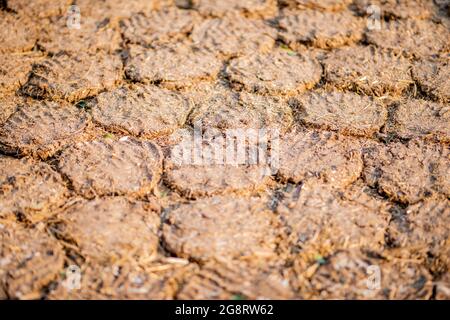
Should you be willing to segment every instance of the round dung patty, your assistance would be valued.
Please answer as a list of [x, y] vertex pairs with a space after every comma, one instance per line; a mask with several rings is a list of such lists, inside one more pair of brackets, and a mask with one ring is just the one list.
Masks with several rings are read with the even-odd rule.
[[355, 94], [335, 91], [329, 92], [310, 92], [291, 100], [291, 105], [301, 121], [307, 124], [326, 129], [340, 132], [347, 134], [362, 136], [371, 136], [380, 130], [387, 120], [387, 112], [385, 107], [369, 97]]
[[12, 53], [7, 54], [0, 54], [0, 95], [9, 93], [16, 90], [27, 81], [30, 70], [31, 72], [32, 64], [42, 59], [44, 57], [40, 54], [36, 53], [26, 53], [28, 54], [20, 53]]
[[119, 56], [100, 53], [95, 55], [92, 55], [82, 52], [68, 54], [70, 53], [61, 52], [33, 66], [28, 82], [24, 86], [23, 91], [34, 98], [64, 99], [70, 102], [74, 102], [99, 93], [100, 91], [113, 88], [116, 83], [121, 79], [121, 72], [122, 64]]
[[422, 100], [411, 100], [400, 101], [393, 115], [393, 121], [389, 123], [388, 130], [405, 139], [410, 139], [416, 137], [420, 137], [430, 139], [435, 139], [444, 142], [450, 142], [450, 107], [448, 104], [438, 103]]
[[177, 93], [151, 85], [149, 86], [134, 86], [129, 89], [124, 87], [108, 92], [101, 93], [97, 97], [97, 103], [92, 112], [94, 121], [107, 129], [112, 131], [151, 138], [162, 135], [168, 134], [184, 124], [190, 110], [190, 106], [187, 100]]
[[294, 47], [298, 44], [309, 44], [315, 47], [324, 49], [329, 48], [334, 48], [350, 44], [358, 41], [363, 37], [364, 24], [364, 20], [353, 15], [350, 11], [332, 12], [326, 12], [311, 10], [285, 10], [279, 22], [281, 29], [280, 35], [283, 41], [290, 44]]
[[192, 39], [195, 46], [209, 50], [214, 53], [228, 56], [246, 54], [253, 54], [256, 52], [262, 52], [269, 51], [274, 45], [276, 37], [276, 31], [260, 20], [252, 20], [243, 18], [238, 15], [228, 15], [221, 19], [208, 19], [201, 23], [195, 26], [192, 32]]
[[389, 260], [383, 256], [379, 257], [355, 249], [344, 251], [338, 251], [325, 259], [325, 263], [320, 264], [312, 276], [308, 279], [308, 283], [303, 283], [300, 288], [301, 294], [305, 299], [317, 298], [324, 299], [387, 299], [407, 299], [414, 297], [427, 300], [431, 297], [433, 290], [432, 277], [426, 268], [416, 262], [405, 259]]
[[265, 94], [292, 94], [305, 91], [312, 88], [321, 79], [322, 71], [321, 65], [314, 59], [306, 55], [301, 55], [293, 54], [285, 50], [278, 49], [267, 53], [257, 53], [242, 57], [232, 60], [227, 70], [227, 74], [231, 81], [243, 85], [246, 90]]
[[[51, 281], [55, 280], [63, 268], [65, 256], [63, 251], [55, 239], [50, 238], [48, 234], [35, 228], [25, 228], [15, 223], [4, 223], [0, 221], [0, 260], [1, 264], [0, 273], [0, 298], [7, 299], [40, 299], [43, 294], [43, 290]], [[2, 290], [8, 296], [2, 297]]]
[[128, 260], [135, 261], [147, 259], [156, 253], [159, 243], [157, 234], [160, 223], [160, 219], [157, 213], [149, 209], [150, 205], [143, 202], [130, 202], [126, 199], [121, 197], [115, 197], [83, 201], [72, 206], [59, 215], [58, 233], [65, 239], [69, 239], [75, 243], [83, 256], [97, 263], [103, 263]]
[[278, 225], [274, 215], [263, 202], [263, 199], [257, 198], [213, 197], [186, 204], [181, 204], [178, 208], [171, 210], [167, 213], [167, 219], [163, 226], [163, 240], [167, 249], [178, 256], [203, 261], [213, 259], [230, 259], [240, 257], [256, 257], [273, 255], [275, 250]]
[[450, 63], [449, 65], [450, 58], [445, 59], [434, 59], [418, 61], [414, 65], [412, 71], [412, 75], [415, 81], [417, 81], [421, 89], [434, 98], [446, 102], [450, 102], [450, 80], [449, 76], [450, 72]]
[[4, 153], [37, 156], [44, 159], [54, 155], [58, 151], [78, 139], [87, 125], [87, 116], [85, 112], [65, 103], [60, 103], [44, 101], [36, 101], [30, 104], [23, 104], [17, 107], [17, 109], [0, 128], [0, 148]]
[[134, 14], [129, 18], [121, 21], [121, 29], [124, 39], [129, 43], [147, 46], [178, 40], [186, 36], [192, 30], [194, 23], [198, 22], [198, 16], [194, 11], [188, 10], [181, 10], [175, 7], [176, 8], [166, 8], [162, 10], [155, 11], [151, 11], [147, 13], [141, 12]]
[[202, 80], [212, 80], [216, 78], [222, 66], [222, 62], [211, 53], [204, 50], [198, 50], [187, 45], [181, 44], [176, 45], [160, 47], [156, 49], [147, 49], [136, 46], [131, 47], [128, 59], [125, 68], [125, 73], [128, 78], [134, 81], [148, 83], [160, 83], [167, 87], [182, 87], [191, 86], [196, 82]]
[[450, 36], [450, 31], [442, 25], [431, 22], [433, 21], [419, 20], [394, 20], [384, 24], [380, 30], [371, 30], [367, 31], [366, 36], [368, 42], [376, 45], [381, 48], [389, 49], [409, 55], [422, 56], [429, 56], [447, 51], [449, 47], [448, 40]]
[[162, 156], [160, 148], [155, 143], [128, 138], [120, 141], [103, 140], [79, 143], [65, 150], [62, 154], [59, 161], [59, 170], [70, 180], [75, 191], [87, 197], [94, 197], [98, 195], [121, 194], [128, 195], [140, 195], [150, 192], [159, 180], [162, 168]]
[[318, 184], [314, 182], [307, 182], [286, 195], [277, 209], [283, 222], [291, 244], [296, 248], [295, 252], [308, 258], [318, 253], [323, 255], [338, 250], [358, 247], [359, 248], [382, 249], [384, 245], [384, 239], [390, 216], [381, 203], [371, 199], [365, 203], [361, 203], [357, 200], [351, 200], [345, 195], [329, 186]]
[[1, 10], [0, 13], [0, 43], [2, 44], [0, 47], [0, 53], [6, 53], [23, 52], [31, 50], [35, 46], [39, 30], [28, 17], [18, 15]]
[[280, 156], [278, 173], [283, 180], [289, 180], [297, 183], [301, 181], [312, 179], [318, 179], [334, 186], [343, 186], [348, 185], [356, 180], [359, 176], [362, 170], [363, 165], [361, 157], [361, 152], [358, 140], [346, 136], [342, 136], [331, 132], [317, 131], [295, 131], [283, 137], [280, 143]]
[[347, 89], [361, 91], [366, 94], [380, 96], [387, 94], [399, 95], [413, 82], [410, 73], [411, 66], [408, 60], [400, 55], [384, 51], [368, 46], [365, 47], [359, 46], [346, 47], [332, 52], [324, 59], [325, 73], [326, 80], [341, 89]]
[[50, 166], [45, 163], [33, 161], [29, 159], [24, 159], [20, 160], [7, 157], [0, 157], [0, 217], [7, 217], [14, 214], [23, 215], [30, 221], [35, 222], [52, 215], [52, 209], [57, 207], [64, 203], [67, 190], [63, 181], [59, 174], [52, 170]]
[[450, 170], [449, 149], [444, 145], [440, 145], [414, 139], [405, 144], [398, 142], [390, 144], [386, 146], [378, 144], [364, 149], [364, 158], [365, 166], [363, 174], [366, 181], [370, 186], [375, 187], [390, 198], [403, 203], [415, 203], [438, 192], [448, 196], [450, 193]]

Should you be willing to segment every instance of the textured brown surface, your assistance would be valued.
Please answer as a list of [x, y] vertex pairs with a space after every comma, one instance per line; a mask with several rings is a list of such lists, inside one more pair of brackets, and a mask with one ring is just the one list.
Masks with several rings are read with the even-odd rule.
[[202, 86], [192, 90], [189, 95], [193, 97], [194, 108], [189, 119], [192, 124], [200, 123], [204, 128], [215, 128], [223, 131], [229, 129], [276, 129], [283, 131], [290, 127], [293, 121], [292, 116], [292, 112], [287, 103], [282, 98], [265, 96], [242, 92], [240, 93], [231, 91], [221, 86]]
[[27, 81], [29, 72], [31, 71], [32, 64], [41, 60], [43, 57], [41, 54], [32, 52], [30, 53], [0, 54], [0, 95], [8, 93], [15, 91], [22, 85]]
[[38, 44], [47, 51], [55, 54], [61, 51], [71, 52], [75, 53], [86, 52], [96, 53], [99, 49], [112, 52], [118, 49], [121, 39], [119, 33], [109, 20], [103, 20], [85, 16], [83, 12], [80, 12], [80, 27], [69, 27], [67, 12], [64, 16], [55, 19], [46, 25], [39, 37]]
[[[188, 257], [196, 260], [223, 259], [229, 259], [241, 257], [263, 257], [273, 255], [276, 246], [277, 230], [279, 226], [274, 215], [267, 206], [267, 199], [256, 198], [214, 197], [182, 205], [168, 212], [163, 227], [163, 241], [166, 248], [180, 257]], [[236, 222], [240, 221], [253, 221], [249, 224]]]
[[28, 82], [24, 85], [24, 92], [29, 95], [36, 98], [61, 99], [65, 99], [70, 102], [74, 102], [99, 93], [103, 90], [112, 88], [119, 80], [121, 76], [121, 70], [122, 64], [119, 57], [115, 55], [102, 54], [92, 55], [86, 53], [80, 52], [70, 54], [62, 52], [33, 66]]
[[389, 230], [390, 236], [396, 245], [403, 248], [408, 248], [414, 250], [419, 250], [424, 253], [431, 252], [434, 254], [446, 254], [445, 249], [448, 248], [448, 242], [450, 235], [450, 202], [441, 196], [436, 198], [426, 199], [406, 208], [404, 214], [404, 220], [396, 220], [390, 225]]
[[308, 9], [312, 9], [332, 11], [338, 11], [343, 9], [353, 2], [353, 0], [279, 0], [280, 3], [286, 6], [293, 8]]
[[228, 15], [222, 19], [208, 19], [201, 23], [195, 26], [192, 32], [192, 37], [193, 43], [197, 46], [211, 51], [217, 54], [222, 54], [227, 56], [258, 52], [259, 51], [264, 52], [269, 50], [273, 47], [276, 37], [276, 30], [270, 27], [262, 21], [258, 20], [248, 20], [236, 15]]
[[[264, 190], [265, 186], [270, 183], [270, 171], [266, 164], [251, 163], [247, 160], [242, 163], [238, 159], [237, 152], [232, 154], [235, 156], [231, 158], [231, 153], [227, 153], [227, 149], [230, 145], [234, 146], [225, 139], [220, 134], [209, 136], [205, 134], [200, 145], [197, 141], [198, 137], [194, 136], [199, 134], [188, 130], [185, 134], [185, 139], [173, 147], [170, 156], [166, 158], [164, 166], [166, 183], [172, 188], [176, 190], [185, 196], [195, 198], [210, 195], [229, 193], [249, 193]], [[247, 157], [257, 146], [252, 143], [251, 147], [244, 147], [244, 151]], [[251, 143], [248, 137], [247, 143]]]
[[359, 91], [369, 95], [381, 96], [385, 94], [399, 95], [413, 82], [410, 73], [411, 66], [408, 60], [391, 52], [385, 52], [372, 47], [366, 47], [358, 46], [356, 47], [349, 47], [337, 50], [332, 53], [324, 60], [325, 70], [325, 76], [327, 81], [342, 89]]
[[363, 14], [367, 14], [367, 10], [370, 5], [375, 5], [379, 7], [381, 16], [391, 17], [405, 19], [410, 18], [423, 19], [430, 18], [434, 12], [437, 8], [432, 1], [426, 0], [380, 0], [376, 1], [364, 0], [355, 0], [354, 3], [357, 11]]
[[438, 103], [421, 100], [408, 100], [400, 102], [394, 113], [392, 123], [388, 129], [393, 133], [403, 138], [408, 139], [416, 137], [421, 137], [427, 139], [433, 139], [444, 142], [450, 142], [450, 108], [448, 104]]
[[14, 215], [23, 216], [27, 219], [33, 221], [38, 221], [53, 214], [52, 209], [64, 203], [67, 191], [61, 177], [47, 164], [25, 159], [20, 160], [1, 156], [0, 161], [0, 217], [9, 217]]
[[156, 43], [162, 43], [179, 39], [186, 35], [187, 33], [192, 31], [195, 22], [198, 18], [195, 12], [174, 8], [158, 11], [152, 11], [146, 14], [141, 12], [134, 14], [128, 19], [121, 21], [121, 28], [124, 39], [133, 44], [148, 45], [153, 45]]
[[291, 99], [290, 103], [299, 119], [306, 124], [318, 127], [326, 128], [330, 130], [339, 131], [346, 134], [361, 136], [370, 136], [379, 131], [384, 124], [387, 118], [387, 112], [385, 107], [375, 100], [365, 96], [361, 96], [353, 93], [331, 92], [322, 92], [309, 92], [297, 98]]
[[364, 27], [364, 22], [349, 11], [344, 11], [336, 13], [325, 12], [310, 10], [299, 10], [297, 11], [287, 10], [283, 12], [282, 17], [279, 23], [281, 30], [280, 37], [286, 42], [294, 46], [298, 44], [308, 44], [320, 48], [334, 48], [353, 43], [358, 41], [362, 38]]
[[381, 48], [393, 50], [400, 53], [404, 53], [408, 55], [423, 56], [429, 56], [447, 51], [449, 47], [448, 40], [450, 34], [447, 28], [440, 24], [436, 24], [430, 21], [416, 20], [395, 20], [384, 24], [381, 30], [371, 30], [366, 33], [367, 41]]
[[134, 261], [147, 259], [156, 253], [159, 243], [157, 233], [160, 223], [158, 212], [153, 211], [152, 203], [136, 202], [130, 202], [126, 199], [121, 197], [97, 199], [77, 203], [60, 214], [53, 232], [66, 241], [75, 243], [81, 255], [90, 260], [98, 261], [102, 263], [113, 263], [129, 260]]
[[321, 185], [314, 182], [308, 182], [303, 185], [295, 187], [291, 192], [286, 193], [282, 202], [277, 208], [289, 239], [298, 254], [310, 259], [318, 254], [325, 255], [340, 249], [357, 248], [364, 248], [379, 249], [383, 247], [385, 232], [388, 225], [389, 216], [383, 204], [374, 200], [361, 203], [335, 190], [329, 186]]
[[201, 14], [207, 16], [212, 16], [221, 17], [232, 11], [237, 11], [248, 17], [259, 17], [268, 18], [274, 16], [278, 11], [276, 0], [230, 0], [226, 1], [218, 0], [192, 0], [193, 4], [191, 7], [198, 11]]
[[121, 141], [117, 141], [106, 139], [99, 141], [86, 142], [76, 144], [64, 151], [61, 156], [59, 162], [59, 168], [62, 174], [70, 180], [73, 187], [76, 191], [88, 197], [93, 197], [97, 195], [113, 194], [138, 195], [150, 192], [157, 183], [160, 176], [162, 163], [162, 155], [158, 146], [151, 142], [141, 141], [130, 138]]
[[[301, 288], [302, 296], [311, 299], [429, 299], [432, 294], [432, 278], [428, 271], [423, 267], [412, 262], [397, 260], [390, 261], [390, 260], [372, 258], [367, 254], [358, 250], [350, 250], [348, 251], [338, 251], [326, 259], [326, 263], [316, 267], [314, 273], [310, 275], [308, 281]], [[367, 282], [368, 280], [368, 268], [372, 266], [379, 267], [381, 284], [379, 288], [369, 289]]]
[[436, 59], [424, 60], [416, 62], [413, 67], [412, 72], [413, 77], [417, 82], [422, 90], [431, 95], [433, 98], [441, 100], [448, 103], [450, 100], [450, 80], [448, 75], [450, 74], [449, 58], [444, 58], [440, 59]]
[[177, 93], [154, 86], [135, 86], [129, 89], [124, 87], [116, 89], [113, 91], [102, 93], [97, 96], [97, 103], [92, 112], [94, 121], [111, 131], [126, 134], [151, 138], [170, 133], [185, 123], [187, 117], [191, 107], [188, 101]]
[[128, 78], [134, 81], [149, 83], [160, 83], [167, 87], [182, 87], [191, 86], [196, 82], [202, 80], [208, 80], [216, 78], [222, 66], [222, 62], [211, 53], [207, 51], [193, 48], [183, 44], [173, 46], [161, 47], [153, 50], [135, 46], [130, 47], [130, 57], [125, 66], [125, 73]]
[[316, 60], [310, 57], [295, 54], [286, 50], [278, 49], [265, 54], [254, 54], [242, 57], [232, 61], [227, 69], [227, 74], [232, 82], [243, 85], [245, 89], [251, 92], [256, 92], [264, 94], [291, 94], [305, 91], [312, 88], [321, 78], [322, 72], [322, 68]]
[[333, 186], [345, 186], [355, 181], [360, 175], [363, 165], [361, 157], [361, 153], [357, 140], [341, 136], [331, 132], [314, 131], [302, 131], [290, 133], [284, 137], [281, 143], [280, 154], [280, 167], [278, 173], [282, 179], [292, 181], [296, 183], [311, 179], [318, 179]]
[[[59, 271], [63, 268], [64, 254], [62, 248], [57, 241], [51, 238], [44, 230], [40, 230], [36, 228], [26, 228], [14, 223], [3, 223], [0, 219], [0, 259], [1, 263], [0, 276], [0, 298], [19, 299], [36, 299], [40, 297], [43, 286], [47, 285], [58, 276]], [[2, 291], [7, 295], [2, 297]]]
[[448, 196], [450, 192], [449, 177], [449, 151], [448, 146], [414, 140], [404, 144], [398, 142], [387, 145], [377, 145], [364, 149], [364, 159], [365, 163], [364, 176], [368, 184], [378, 189], [394, 200], [406, 203], [415, 203], [435, 193], [441, 193]]
[[2, 45], [0, 48], [0, 53], [9, 53], [29, 51], [33, 48], [36, 42], [39, 29], [34, 26], [33, 25], [29, 18], [17, 15], [4, 11], [0, 11], [0, 42]]
[[[449, 222], [450, 171], [448, 101], [449, 1], [415, 0], [94, 0], [0, 0], [0, 267], [0, 299], [375, 299], [450, 299], [450, 255]], [[369, 30], [377, 13], [365, 11], [369, 3], [380, 7], [380, 30]], [[381, 268], [381, 286], [371, 290], [371, 269]], [[80, 288], [70, 288], [72, 270], [80, 270]], [[72, 17], [73, 4], [80, 8], [80, 29]]]
[[206, 264], [196, 273], [192, 276], [188, 278], [177, 295], [177, 298], [185, 300], [192, 299], [218, 299], [227, 300], [232, 299], [236, 300], [241, 299], [256, 299], [260, 300], [271, 299], [292, 299], [294, 295], [288, 281], [284, 279], [279, 268], [268, 266], [266, 260], [254, 260], [249, 263], [244, 261], [227, 261], [211, 262]]
[[60, 103], [43, 101], [38, 101], [32, 104], [25, 104], [17, 106], [17, 109], [0, 128], [0, 150], [8, 154], [25, 155], [33, 155], [44, 159], [55, 154], [59, 150], [81, 138], [83, 131], [87, 126], [88, 122], [86, 113], [82, 110], [64, 103]]
[[19, 14], [28, 16], [33, 19], [40, 19], [58, 15], [66, 12], [72, 1], [70, 0], [39, 0], [31, 2], [26, 0], [8, 0], [7, 3], [9, 9], [13, 10]]

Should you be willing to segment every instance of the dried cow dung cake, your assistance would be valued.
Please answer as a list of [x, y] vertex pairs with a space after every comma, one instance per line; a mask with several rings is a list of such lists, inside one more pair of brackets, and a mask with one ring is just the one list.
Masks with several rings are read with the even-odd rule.
[[368, 42], [376, 45], [381, 48], [387, 49], [391, 49], [397, 52], [409, 55], [422, 56], [429, 56], [447, 51], [449, 48], [448, 40], [450, 36], [450, 31], [444, 26], [431, 21], [419, 20], [414, 20], [395, 20], [385, 23], [380, 30], [375, 29], [367, 31], [366, 36]]
[[433, 1], [425, 0], [380, 0], [375, 2], [371, 0], [356, 0], [354, 3], [356, 9], [360, 14], [372, 16], [376, 11], [368, 9], [371, 6], [375, 6], [379, 8], [380, 17], [390, 17], [404, 19], [412, 18], [419, 19], [426, 19], [431, 17], [436, 9]]
[[145, 13], [141, 12], [134, 14], [129, 18], [121, 21], [121, 29], [124, 39], [128, 42], [134, 44], [138, 44], [146, 46], [151, 46], [181, 39], [191, 32], [195, 23], [198, 23], [199, 17], [194, 11], [188, 10], [182, 10], [175, 8], [166, 8], [166, 9]]
[[27, 81], [29, 72], [31, 71], [32, 65], [33, 63], [37, 62], [43, 58], [42, 54], [31, 52], [29, 53], [16, 53], [0, 54], [0, 95], [10, 93], [17, 90], [22, 85]]
[[87, 197], [94, 197], [98, 195], [140, 195], [150, 192], [158, 182], [160, 177], [162, 164], [162, 154], [160, 148], [152, 142], [128, 138], [117, 141], [107, 139], [98, 141], [79, 143], [65, 150], [62, 154], [59, 161], [59, 170], [70, 180], [75, 191]]
[[[0, 260], [1, 264], [0, 273], [0, 298], [5, 299], [39, 299], [42, 297], [44, 288], [52, 281], [56, 279], [64, 264], [64, 252], [55, 239], [53, 239], [46, 233], [35, 228], [25, 228], [15, 223], [5, 223], [0, 220]], [[3, 291], [6, 296], [1, 296]]]
[[299, 44], [309, 44], [315, 47], [322, 48], [334, 48], [350, 44], [358, 41], [362, 39], [364, 28], [364, 20], [353, 15], [350, 11], [335, 12], [325, 12], [310, 10], [285, 10], [279, 21], [279, 25], [281, 29], [280, 35], [282, 40], [295, 48]]
[[62, 205], [65, 201], [67, 190], [63, 181], [59, 174], [52, 170], [50, 166], [45, 163], [33, 161], [29, 159], [22, 159], [20, 160], [2, 156], [0, 159], [0, 218], [14, 215], [20, 215], [33, 222], [41, 220], [52, 215], [52, 209]]
[[124, 133], [136, 136], [142, 136], [150, 138], [168, 134], [184, 124], [190, 111], [191, 107], [187, 100], [177, 93], [151, 85], [149, 86], [135, 86], [129, 89], [124, 87], [108, 92], [104, 92], [97, 96], [97, 103], [92, 112], [94, 121], [107, 129], [115, 132]]
[[163, 225], [163, 240], [166, 248], [177, 256], [202, 261], [213, 259], [220, 259], [224, 260], [241, 257], [251, 258], [272, 256], [276, 247], [278, 223], [273, 212], [271, 212], [265, 204], [264, 199], [256, 198], [213, 197], [186, 204], [182, 204], [178, 207], [167, 212], [167, 219]]
[[56, 288], [52, 287], [46, 298], [50, 300], [109, 300], [113, 299], [132, 300], [138, 299], [153, 300], [168, 300], [173, 298], [178, 290], [182, 277], [186, 274], [190, 274], [191, 265], [167, 267], [163, 265], [162, 272], [158, 270], [152, 271], [133, 263], [127, 263], [126, 261], [115, 264], [100, 264], [95, 262], [84, 264], [80, 270], [82, 275], [80, 282], [81, 290], [71, 290], [64, 285], [67, 278], [62, 277], [58, 283]]
[[23, 52], [31, 50], [35, 46], [39, 30], [37, 26], [33, 24], [31, 20], [27, 17], [22, 16], [4, 11], [0, 10], [0, 53], [6, 53]]
[[389, 235], [398, 247], [416, 250], [422, 250], [425, 256], [429, 252], [437, 254], [449, 247], [447, 243], [450, 238], [450, 204], [449, 200], [442, 197], [435, 197], [437, 198], [426, 199], [415, 204], [407, 207], [405, 213], [405, 223], [391, 223], [389, 227]]
[[438, 192], [448, 196], [450, 195], [450, 169], [449, 150], [447, 146], [430, 143], [419, 140], [411, 140], [405, 144], [398, 142], [392, 143], [386, 146], [379, 144], [364, 149], [364, 156], [365, 168], [363, 174], [366, 181], [370, 186], [375, 187], [390, 198], [403, 203], [415, 203]]
[[22, 99], [14, 95], [8, 95], [4, 96], [0, 96], [0, 125], [1, 125], [16, 111], [17, 107], [17, 106], [21, 101]]
[[450, 107], [448, 104], [438, 103], [422, 100], [411, 100], [400, 101], [393, 115], [393, 120], [388, 127], [389, 131], [405, 139], [410, 139], [416, 137], [420, 137], [428, 139], [435, 139], [444, 142], [450, 142]]
[[136, 82], [153, 83], [160, 83], [165, 86], [171, 88], [186, 87], [192, 86], [195, 82], [202, 80], [212, 80], [216, 78], [222, 67], [222, 62], [208, 51], [195, 49], [185, 44], [179, 44], [175, 45], [159, 47], [155, 49], [147, 49], [136, 46], [131, 47], [128, 59], [125, 68], [125, 73], [128, 78]]
[[160, 1], [162, 0], [129, 0], [125, 1], [119, 0], [94, 1], [88, 0], [76, 0], [76, 4], [80, 9], [82, 16], [95, 17], [99, 17], [115, 21], [121, 18], [127, 18], [136, 13], [141, 12], [150, 12], [153, 10], [160, 9], [163, 4], [169, 0]]
[[309, 92], [301, 96], [291, 99], [290, 103], [298, 117], [304, 123], [310, 125], [357, 136], [371, 136], [379, 131], [385, 123], [387, 119], [387, 111], [385, 107], [372, 98], [355, 94], [335, 91], [330, 92], [320, 91], [315, 92]]
[[429, 299], [433, 291], [432, 277], [426, 268], [415, 262], [408, 260], [390, 261], [383, 257], [376, 258], [357, 249], [343, 251], [339, 251], [326, 258], [326, 262], [318, 266], [316, 271], [300, 287], [300, 294], [306, 299], [389, 299]]
[[29, 0], [7, 0], [7, 4], [8, 8], [16, 12], [21, 15], [24, 15], [33, 19], [39, 19], [48, 18], [54, 16], [58, 16], [62, 14], [65, 14], [73, 1], [71, 0], [35, 0], [30, 2]]
[[347, 7], [354, 1], [352, 0], [279, 0], [278, 2], [285, 6], [292, 8], [307, 9], [311, 9], [331, 11], [339, 11]]
[[[203, 136], [200, 131], [186, 131], [184, 139], [171, 150], [171, 154], [164, 160], [165, 180], [169, 186], [186, 196], [192, 198], [228, 193], [235, 193], [246, 194], [264, 190], [267, 184], [271, 181], [269, 163], [267, 158], [265, 162], [262, 157], [268, 157], [267, 149], [258, 148], [257, 142], [253, 137], [236, 134], [237, 142], [231, 134], [224, 138], [220, 132], [216, 135], [208, 136], [209, 130]], [[257, 158], [259, 153], [261, 159]]]
[[202, 299], [218, 299], [222, 300], [239, 299], [265, 300], [270, 299], [292, 299], [294, 295], [288, 281], [284, 279], [279, 269], [275, 266], [268, 266], [266, 260], [258, 259], [248, 261], [217, 261], [209, 262], [202, 266], [198, 272], [188, 278], [175, 298], [183, 300]]
[[191, 0], [193, 8], [203, 15], [208, 16], [221, 17], [227, 14], [231, 11], [237, 11], [242, 13], [246, 16], [254, 18], [260, 17], [265, 18], [273, 17], [277, 12], [277, 0], [230, 0], [226, 1], [220, 0]]
[[288, 180], [297, 183], [305, 180], [314, 179], [318, 179], [333, 186], [345, 186], [350, 184], [356, 180], [360, 175], [363, 168], [360, 143], [356, 139], [325, 131], [304, 131], [296, 130], [283, 137], [280, 143], [280, 157], [278, 174], [284, 180]]
[[156, 253], [159, 243], [157, 234], [160, 223], [159, 216], [150, 203], [140, 202], [131, 202], [122, 197], [96, 199], [77, 203], [58, 215], [58, 222], [54, 228], [59, 237], [70, 242], [75, 243], [82, 256], [97, 263], [112, 263], [125, 260], [136, 261], [148, 259]]
[[266, 53], [259, 53], [253, 54], [232, 60], [227, 70], [227, 75], [233, 83], [241, 84], [247, 91], [268, 94], [293, 94], [305, 91], [312, 88], [316, 83], [320, 81], [322, 74], [322, 67], [315, 59], [306, 55], [301, 55], [293, 54], [286, 50], [279, 49]]
[[45, 25], [42, 32], [39, 37], [38, 44], [46, 51], [55, 54], [61, 51], [70, 52], [77, 54], [81, 52], [89, 52], [95, 55], [100, 50], [112, 52], [120, 48], [121, 37], [119, 32], [113, 26], [109, 19], [101, 20], [87, 16], [80, 10], [80, 16], [79, 20], [70, 21], [70, 14], [74, 15], [69, 11], [63, 16]]
[[54, 155], [59, 150], [80, 138], [83, 131], [87, 126], [87, 116], [85, 112], [67, 104], [43, 101], [36, 101], [29, 104], [25, 103], [17, 107], [17, 109], [0, 128], [0, 150], [8, 154], [29, 155], [44, 159]]
[[110, 89], [121, 79], [121, 72], [122, 64], [120, 58], [115, 55], [101, 54], [91, 55], [84, 52], [70, 53], [61, 52], [33, 66], [29, 79], [23, 89], [24, 93], [36, 98], [65, 99], [70, 102], [74, 102], [90, 96], [97, 95], [101, 90]]
[[450, 72], [450, 64], [449, 66], [450, 57], [445, 59], [436, 59], [422, 60], [415, 63], [412, 71], [412, 75], [414, 79], [419, 85], [422, 90], [436, 99], [446, 102], [450, 102], [450, 80], [449, 76]]
[[383, 204], [374, 200], [363, 203], [348, 198], [329, 186], [317, 184], [316, 182], [307, 182], [286, 195], [281, 204], [277, 208], [291, 244], [299, 254], [309, 260], [318, 254], [324, 255], [337, 250], [357, 247], [359, 248], [382, 249], [384, 245], [384, 239], [390, 216]]
[[400, 95], [412, 82], [410, 71], [411, 66], [408, 60], [400, 55], [387, 51], [383, 51], [370, 46], [365, 47], [359, 46], [345, 48], [339, 49], [329, 54], [324, 60], [326, 80], [339, 88], [360, 91], [366, 94], [380, 96], [387, 94]]
[[191, 35], [194, 44], [200, 48], [209, 50], [214, 53], [228, 56], [232, 56], [246, 54], [254, 54], [257, 52], [266, 52], [272, 49], [274, 45], [276, 37], [276, 30], [272, 28], [267, 24], [260, 20], [245, 19], [238, 15], [232, 15], [230, 14], [220, 19], [216, 18], [206, 20], [200, 24], [195, 25]]
[[189, 118], [190, 122], [195, 125], [199, 123], [206, 128], [216, 128], [225, 131], [229, 129], [278, 129], [280, 132], [285, 131], [292, 125], [293, 121], [292, 111], [283, 99], [276, 97], [264, 96], [243, 92], [239, 94], [224, 87], [208, 85], [192, 89], [190, 93], [194, 103], [194, 108]]

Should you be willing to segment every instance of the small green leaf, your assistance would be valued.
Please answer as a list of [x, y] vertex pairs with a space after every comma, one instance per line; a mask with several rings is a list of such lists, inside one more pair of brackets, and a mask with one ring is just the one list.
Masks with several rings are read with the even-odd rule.
[[246, 295], [241, 294], [236, 294], [232, 296], [231, 299], [232, 300], [245, 300], [248, 299], [244, 296]]

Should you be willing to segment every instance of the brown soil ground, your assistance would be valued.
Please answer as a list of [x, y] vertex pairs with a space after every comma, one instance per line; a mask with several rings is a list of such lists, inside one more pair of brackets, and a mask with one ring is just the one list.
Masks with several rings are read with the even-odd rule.
[[[380, 9], [380, 30], [368, 30], [370, 0], [129, 0], [36, 0], [8, 0], [0, 15], [0, 299], [450, 299], [450, 107], [449, 103], [450, 5], [445, 1], [421, 0], [375, 0]], [[264, 162], [262, 153], [244, 163], [228, 163], [227, 132], [245, 129], [255, 135], [244, 138], [250, 143], [264, 128], [276, 131], [279, 139], [270, 137], [265, 146], [272, 157], [277, 150], [279, 158]], [[204, 153], [200, 160], [195, 152], [183, 154], [198, 142]], [[373, 289], [369, 272], [380, 270], [379, 284]], [[81, 276], [79, 286], [70, 287], [75, 272]], [[79, 7], [80, 20], [70, 10], [72, 4]]]

